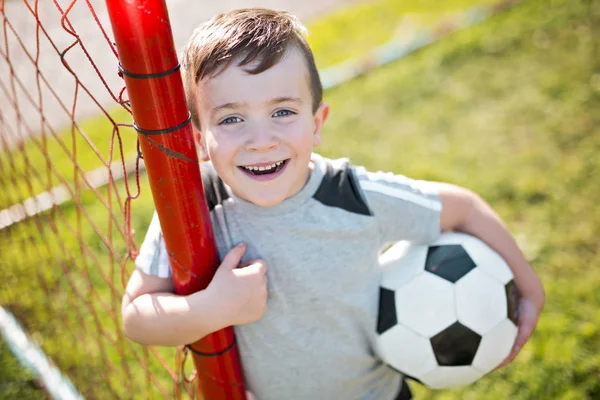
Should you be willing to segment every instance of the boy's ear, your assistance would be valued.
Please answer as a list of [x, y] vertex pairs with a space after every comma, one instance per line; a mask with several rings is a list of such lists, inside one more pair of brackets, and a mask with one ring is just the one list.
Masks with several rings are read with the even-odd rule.
[[201, 132], [192, 124], [193, 134], [194, 139], [198, 147], [199, 155], [200, 159], [205, 162], [210, 160], [209, 159], [208, 152], [207, 152], [204, 144], [202, 138]]
[[322, 102], [317, 110], [314, 115], [314, 121], [315, 129], [314, 133], [313, 144], [315, 147], [321, 145], [321, 132], [324, 124], [329, 114], [330, 108], [328, 103]]

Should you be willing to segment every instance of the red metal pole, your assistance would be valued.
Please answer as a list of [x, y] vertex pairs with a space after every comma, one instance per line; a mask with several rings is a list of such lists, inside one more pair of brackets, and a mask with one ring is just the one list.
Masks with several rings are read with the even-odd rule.
[[[219, 263], [208, 209], [204, 195], [197, 156], [169, 19], [165, 0], [106, 0], [120, 61], [120, 68], [124, 78], [155, 204], [172, 267], [175, 289], [178, 294], [185, 295], [204, 289], [210, 281]], [[232, 327], [211, 334], [191, 345], [201, 393], [205, 400], [245, 399], [242, 371]]]

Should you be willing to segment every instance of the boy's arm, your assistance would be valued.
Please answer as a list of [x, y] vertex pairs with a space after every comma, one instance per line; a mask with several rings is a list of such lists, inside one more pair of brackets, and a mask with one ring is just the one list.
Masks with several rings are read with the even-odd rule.
[[512, 271], [521, 296], [519, 307], [519, 330], [513, 349], [502, 366], [511, 361], [529, 338], [535, 327], [544, 302], [544, 291], [540, 281], [520, 250], [506, 227], [498, 216], [481, 197], [466, 189], [453, 185], [435, 182], [414, 180], [404, 176], [381, 172], [371, 173], [360, 167], [355, 167], [354, 173], [372, 214], [375, 218], [379, 230], [381, 243], [385, 244], [402, 240], [424, 243], [434, 241], [441, 231], [458, 231], [470, 234], [481, 239], [500, 254], [508, 264]]
[[218, 329], [218, 324], [211, 312], [214, 308], [213, 300], [204, 292], [197, 293], [189, 296], [176, 296], [170, 270], [170, 261], [164, 240], [162, 235], [158, 216], [155, 212], [136, 260], [136, 268], [130, 278], [122, 302], [122, 318], [125, 334], [131, 339], [144, 345], [162, 345], [169, 346], [193, 343], [198, 339]]
[[218, 316], [214, 314], [215, 304], [208, 291], [201, 291], [188, 296], [180, 296], [173, 294], [174, 286], [171, 278], [162, 278], [147, 274], [139, 270], [135, 269], [128, 283], [122, 303], [122, 318], [125, 334], [131, 339], [144, 345], [174, 346], [192, 343], [206, 335], [221, 328]]
[[508, 264], [513, 273], [516, 283], [521, 295], [519, 307], [519, 328], [517, 337], [511, 353], [503, 363], [501, 367], [511, 362], [529, 338], [534, 330], [545, 301], [545, 294], [540, 280], [528, 262], [505, 225], [500, 218], [482, 198], [469, 190], [449, 184], [436, 183], [442, 207], [440, 222], [442, 231], [452, 230], [467, 233], [479, 238], [500, 254]]
[[122, 317], [125, 333], [131, 339], [139, 343], [149, 345], [175, 346], [192, 343], [209, 334], [228, 326], [246, 324], [257, 320], [265, 313], [267, 298], [266, 271], [267, 266], [264, 260], [254, 260], [241, 267], [240, 261], [246, 249], [245, 244], [238, 244], [227, 253], [207, 288], [191, 295], [181, 296], [173, 294], [174, 288], [171, 278], [163, 278], [144, 273], [137, 268], [130, 277], [122, 303]]

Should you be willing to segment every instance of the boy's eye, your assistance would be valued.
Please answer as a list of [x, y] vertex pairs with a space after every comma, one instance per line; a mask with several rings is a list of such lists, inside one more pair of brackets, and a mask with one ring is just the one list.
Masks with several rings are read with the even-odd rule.
[[237, 123], [242, 121], [241, 118], [237, 117], [229, 117], [223, 120], [219, 123], [220, 125], [225, 124], [232, 124]]
[[280, 117], [287, 116], [295, 114], [293, 111], [285, 109], [284, 109], [276, 111], [273, 115], [275, 117]]

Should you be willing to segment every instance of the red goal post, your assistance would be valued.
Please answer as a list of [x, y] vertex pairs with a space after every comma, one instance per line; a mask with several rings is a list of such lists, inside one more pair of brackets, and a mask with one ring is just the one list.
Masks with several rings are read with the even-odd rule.
[[[173, 278], [177, 294], [187, 295], [203, 289], [208, 285], [219, 263], [207, 205], [204, 195], [190, 117], [186, 104], [181, 76], [165, 0], [107, 0], [107, 5], [120, 61], [119, 68], [124, 78], [141, 149], [145, 163], [155, 204], [172, 267]], [[212, 400], [245, 398], [242, 372], [233, 328], [228, 327], [189, 345], [196, 366], [198, 382], [203, 397]]]

